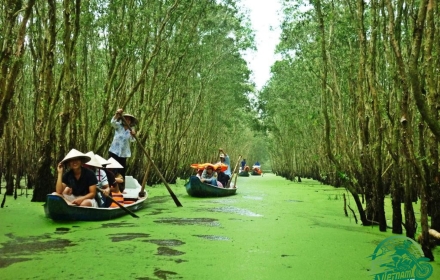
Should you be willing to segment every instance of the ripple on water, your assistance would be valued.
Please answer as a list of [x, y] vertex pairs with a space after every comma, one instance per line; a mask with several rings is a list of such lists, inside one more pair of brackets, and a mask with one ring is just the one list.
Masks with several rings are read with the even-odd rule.
[[178, 240], [173, 239], [167, 240], [160, 240], [155, 239], [151, 240], [147, 240], [146, 242], [148, 242], [161, 246], [179, 246], [185, 244], [185, 242]]
[[227, 237], [222, 236], [208, 235], [194, 235], [194, 236], [210, 240], [219, 240], [228, 241], [231, 240]]
[[252, 212], [246, 209], [243, 209], [230, 206], [226, 206], [224, 207], [219, 207], [208, 209], [208, 211], [215, 212], [232, 213], [241, 215], [245, 216], [256, 217], [262, 217], [263, 215]]
[[153, 222], [160, 223], [164, 223], [178, 225], [201, 225], [215, 227], [221, 226], [217, 219], [207, 218], [164, 218], [162, 219], [156, 220]]

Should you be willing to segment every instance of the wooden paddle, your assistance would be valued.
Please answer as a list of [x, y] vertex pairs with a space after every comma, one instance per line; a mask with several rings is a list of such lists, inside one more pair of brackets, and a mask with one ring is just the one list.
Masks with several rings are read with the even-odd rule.
[[113, 202], [115, 203], [122, 209], [133, 217], [138, 218], [140, 217], [138, 216], [133, 212], [121, 204], [117, 201], [115, 200], [110, 196], [105, 196], [103, 191], [99, 188], [97, 187], [96, 189], [100, 192], [101, 192], [102, 195], [109, 199]]
[[234, 184], [234, 188], [236, 188], [236, 184], [238, 176], [238, 172], [237, 174], [235, 174]]
[[232, 178], [235, 173], [239, 163], [242, 156], [240, 155], [235, 166], [230, 178], [228, 181], [226, 188], [229, 188], [230, 186], [230, 184], [232, 180]]
[[[156, 165], [155, 164], [144, 147], [138, 139], [136, 135], [132, 135], [136, 140], [136, 141], [148, 159], [150, 163], [156, 171], [158, 175], [166, 187], [168, 191], [175, 203], [177, 207], [181, 207], [183, 206], [180, 202], [177, 197], [171, 189], [163, 176]], [[127, 128], [132, 132], [132, 129], [123, 116], [121, 116], [122, 121]]]
[[148, 175], [150, 170], [151, 164], [149, 163], [148, 165], [145, 173], [144, 176], [141, 186], [141, 191], [139, 193], [139, 197], [145, 197], [146, 193], [145, 191], [145, 187], [148, 177]]

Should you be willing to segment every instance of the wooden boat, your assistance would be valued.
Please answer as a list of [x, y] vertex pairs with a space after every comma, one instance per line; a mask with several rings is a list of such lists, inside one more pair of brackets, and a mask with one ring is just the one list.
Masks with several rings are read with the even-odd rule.
[[[57, 221], [97, 221], [110, 220], [127, 214], [128, 213], [119, 207], [113, 208], [104, 208], [84, 207], [68, 205], [65, 200], [61, 197], [57, 195], [48, 194], [44, 208], [47, 217]], [[143, 208], [144, 202], [146, 201], [146, 197], [141, 198], [134, 202], [135, 203], [123, 205], [128, 209], [133, 212]]]
[[185, 185], [188, 195], [195, 197], [221, 197], [235, 195], [237, 190], [236, 188], [222, 188], [201, 182], [199, 178], [196, 176], [191, 176], [189, 180]]
[[238, 172], [238, 176], [243, 177], [249, 177], [250, 176], [249, 172], [245, 171], [243, 171], [239, 173]]
[[[113, 208], [105, 208], [83, 207], [70, 205], [61, 197], [57, 195], [48, 194], [46, 200], [44, 207], [44, 210], [47, 217], [57, 221], [100, 221], [109, 220], [126, 215], [129, 214], [119, 207]], [[124, 204], [123, 206], [133, 212], [142, 209], [147, 199], [148, 194], [144, 197], [138, 199], [137, 195], [141, 189], [140, 184], [134, 179], [130, 176], [126, 176], [126, 188], [127, 194], [124, 193], [124, 200], [128, 204]], [[127, 177], [131, 177], [127, 179]]]

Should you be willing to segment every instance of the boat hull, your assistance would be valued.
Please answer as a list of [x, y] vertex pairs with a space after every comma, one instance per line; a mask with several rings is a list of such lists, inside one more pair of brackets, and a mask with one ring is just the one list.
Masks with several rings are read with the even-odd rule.
[[185, 185], [188, 195], [195, 197], [221, 197], [235, 195], [237, 190], [236, 188], [221, 188], [211, 185], [203, 183], [200, 180], [197, 176], [191, 176], [188, 183]]
[[[48, 194], [46, 200], [44, 207], [46, 217], [50, 218], [56, 221], [100, 221], [109, 220], [123, 216], [129, 214], [119, 207], [115, 208], [105, 208], [83, 207], [68, 205], [65, 200], [61, 197], [57, 195]], [[144, 197], [131, 204], [123, 205], [128, 209], [134, 212], [143, 208], [146, 197]]]

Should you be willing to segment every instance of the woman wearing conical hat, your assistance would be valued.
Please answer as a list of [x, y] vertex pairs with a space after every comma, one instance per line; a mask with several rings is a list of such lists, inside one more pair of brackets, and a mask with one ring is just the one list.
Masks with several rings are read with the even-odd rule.
[[[62, 196], [69, 204], [73, 204], [79, 206], [97, 207], [98, 205], [96, 200], [95, 200], [97, 184], [97, 179], [93, 171], [82, 166], [83, 163], [90, 161], [90, 157], [74, 149], [73, 148], [57, 166], [57, 173], [58, 171], [56, 186], [56, 194]], [[68, 164], [69, 170], [64, 174], [64, 164]]]
[[[111, 120], [111, 124], [115, 131], [114, 137], [109, 150], [109, 157], [112, 157], [124, 167], [118, 172], [125, 178], [125, 173], [127, 166], [127, 158], [131, 157], [130, 143], [135, 141], [134, 135], [136, 135], [135, 129], [129, 129], [137, 123], [137, 119], [131, 114], [123, 113], [123, 109], [118, 109], [114, 115]], [[125, 122], [124, 121], [120, 118], [124, 118]], [[125, 124], [127, 122], [128, 126]]]

